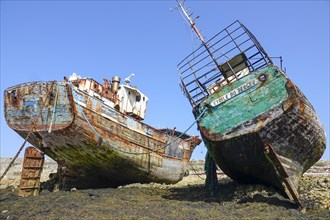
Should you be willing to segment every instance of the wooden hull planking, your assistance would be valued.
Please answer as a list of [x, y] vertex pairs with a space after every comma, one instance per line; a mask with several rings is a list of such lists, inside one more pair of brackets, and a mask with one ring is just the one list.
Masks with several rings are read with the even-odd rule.
[[[270, 83], [265, 82], [252, 91], [248, 90], [245, 93], [233, 98], [227, 102], [222, 103], [221, 109], [230, 109], [226, 106], [233, 106], [237, 103], [247, 106], [245, 108], [237, 107], [237, 113], [231, 112], [235, 117], [228, 116], [228, 114], [219, 113], [216, 107], [212, 108], [206, 112], [199, 122], [199, 126], [204, 141], [212, 156], [219, 166], [227, 175], [236, 180], [242, 182], [266, 183], [284, 191], [282, 184], [272, 164], [265, 155], [265, 147], [270, 145], [274, 150], [294, 186], [297, 187], [300, 176], [316, 162], [320, 159], [325, 149], [326, 143], [325, 132], [315, 111], [304, 95], [299, 90], [283, 73], [275, 75], [277, 79], [272, 80], [269, 76]], [[227, 122], [222, 124], [218, 121], [214, 121], [210, 124], [202, 119], [210, 117], [214, 118], [219, 117]], [[274, 67], [266, 68], [254, 74], [256, 76], [266, 73], [270, 73], [274, 70], [279, 71]], [[269, 106], [263, 106], [266, 111], [253, 108], [260, 107], [259, 103], [273, 103]], [[252, 93], [255, 101], [252, 100], [248, 105], [244, 99]], [[202, 106], [213, 101], [215, 97], [210, 97], [210, 99], [201, 103]], [[220, 132], [214, 128], [223, 125]], [[278, 91], [285, 91], [280, 98]], [[232, 127], [226, 125], [231, 123], [236, 125]], [[242, 123], [237, 122], [236, 118], [240, 118]], [[275, 94], [271, 94], [274, 87]], [[253, 94], [260, 94], [258, 98]], [[251, 111], [259, 115], [254, 116]], [[286, 85], [282, 89], [280, 85]], [[278, 84], [283, 80], [285, 83]]]
[[[68, 82], [56, 81], [58, 82], [37, 82], [24, 84], [9, 88], [5, 92], [5, 115], [8, 125], [24, 138], [26, 137], [32, 127], [32, 120], [36, 118], [36, 125], [28, 141], [58, 163], [63, 174], [64, 184], [66, 188], [74, 186], [79, 188], [96, 187], [112, 187], [136, 182], [143, 183], [151, 182], [168, 183], [176, 183], [182, 179], [193, 150], [201, 141], [196, 137], [191, 137], [184, 134], [181, 138], [177, 138], [171, 134], [156, 129], [118, 112], [113, 108], [108, 106], [97, 97], [93, 97], [75, 87], [73, 94]], [[43, 108], [41, 103], [46, 103]], [[56, 94], [58, 98], [54, 101]], [[37, 112], [41, 113], [39, 118]]]

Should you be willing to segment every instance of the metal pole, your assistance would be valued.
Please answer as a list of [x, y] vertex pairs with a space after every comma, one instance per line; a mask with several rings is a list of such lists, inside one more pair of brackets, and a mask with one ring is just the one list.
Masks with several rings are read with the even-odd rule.
[[[180, 8], [189, 22], [192, 28], [195, 32], [198, 37], [209, 54], [216, 66], [219, 71], [222, 72], [220, 68], [220, 66], [215, 58], [213, 54], [205, 42], [204, 38], [203, 37], [200, 33], [196, 26], [194, 21], [192, 21], [190, 17], [186, 11], [183, 7], [181, 3], [177, 0], [177, 2]], [[227, 78], [226, 80], [228, 81]]]

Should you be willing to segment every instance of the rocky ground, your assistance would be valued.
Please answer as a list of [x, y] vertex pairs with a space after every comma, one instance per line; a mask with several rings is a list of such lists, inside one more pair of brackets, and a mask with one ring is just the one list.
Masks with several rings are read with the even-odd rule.
[[[132, 219], [330, 219], [330, 161], [320, 161], [301, 178], [299, 190], [302, 202], [307, 211], [301, 212], [295, 208], [295, 204], [277, 193], [273, 188], [260, 185], [243, 185], [231, 180], [223, 174], [219, 173], [219, 189], [215, 196], [211, 197], [208, 191], [204, 188], [203, 161], [193, 161], [193, 167], [190, 171], [190, 175], [186, 177], [180, 182], [174, 185], [150, 184], [133, 184], [113, 189], [98, 189], [78, 190], [51, 192], [44, 190], [36, 197], [17, 197], [17, 187], [21, 166], [19, 160], [14, 168], [9, 172], [7, 177], [1, 182], [0, 197], [0, 219]], [[46, 161], [42, 180], [46, 180], [50, 172], [56, 172], [56, 164], [51, 161]], [[1, 159], [1, 175], [5, 168], [3, 159]]]

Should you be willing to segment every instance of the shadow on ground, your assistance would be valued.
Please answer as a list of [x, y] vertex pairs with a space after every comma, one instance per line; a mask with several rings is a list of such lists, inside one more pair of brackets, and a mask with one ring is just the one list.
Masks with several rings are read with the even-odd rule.
[[210, 192], [205, 188], [203, 184], [179, 188], [174, 188], [170, 190], [171, 192], [170, 194], [164, 196], [165, 199], [174, 200], [184, 201], [195, 202], [201, 201], [209, 203], [213, 203], [215, 202], [220, 204], [227, 203], [245, 204], [246, 203], [264, 203], [269, 205], [280, 206], [284, 208], [291, 209], [296, 209], [296, 205], [291, 201], [278, 194], [274, 188], [260, 185], [251, 185], [241, 184], [234, 181], [219, 181], [218, 188], [214, 193], [213, 197]]

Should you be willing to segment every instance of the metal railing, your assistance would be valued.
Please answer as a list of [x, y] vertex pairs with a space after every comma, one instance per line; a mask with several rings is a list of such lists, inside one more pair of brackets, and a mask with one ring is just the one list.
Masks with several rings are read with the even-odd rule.
[[203, 44], [177, 65], [180, 75], [182, 88], [184, 93], [194, 108], [197, 105], [206, 97], [210, 95], [210, 87], [216, 83], [227, 81], [229, 84], [231, 79], [239, 79], [239, 76], [244, 69], [248, 69], [248, 72], [252, 72], [273, 63], [252, 33], [242, 24], [237, 20]]

